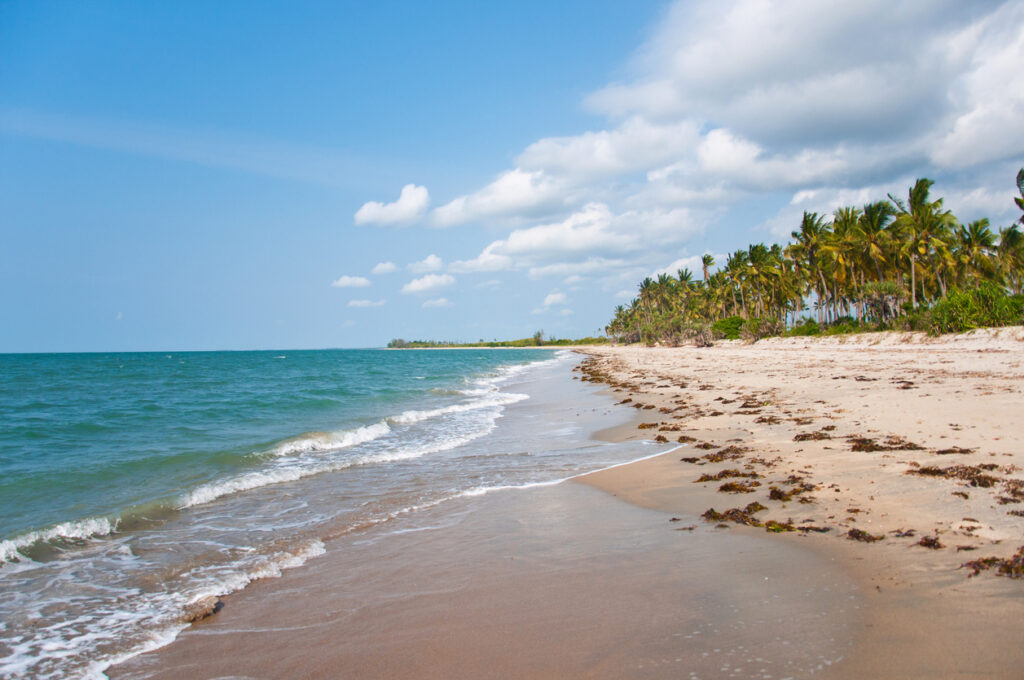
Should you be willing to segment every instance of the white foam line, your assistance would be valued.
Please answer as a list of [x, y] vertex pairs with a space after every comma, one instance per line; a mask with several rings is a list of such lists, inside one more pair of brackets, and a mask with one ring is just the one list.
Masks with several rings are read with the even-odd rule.
[[679, 445], [667, 450], [595, 470], [580, 473], [567, 477], [549, 481], [535, 482], [518, 485], [503, 485], [488, 487], [478, 487], [462, 492], [457, 496], [481, 496], [491, 492], [516, 489], [521, 490], [540, 487], [555, 486], [571, 480], [647, 460], [672, 453], [686, 446]]

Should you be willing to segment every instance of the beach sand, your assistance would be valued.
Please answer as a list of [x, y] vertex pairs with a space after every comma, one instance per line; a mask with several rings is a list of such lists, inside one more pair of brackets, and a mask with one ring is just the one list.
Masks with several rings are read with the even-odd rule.
[[[328, 544], [326, 556], [230, 596], [222, 612], [194, 625], [169, 646], [110, 669], [114, 678], [408, 678], [730, 678], [1020, 678], [1024, 657], [1024, 581], [959, 568], [966, 561], [986, 557], [1009, 558], [1024, 541], [1024, 517], [1015, 514], [1024, 464], [1020, 418], [1024, 404], [1024, 328], [931, 340], [906, 334], [720, 344], [712, 348], [589, 348], [583, 376], [605, 384], [625, 409], [638, 404], [635, 421], [599, 435], [613, 440], [664, 437], [667, 445], [682, 437], [688, 445], [667, 454], [592, 474], [562, 485], [506, 491], [456, 501], [387, 533], [346, 536]], [[766, 532], [763, 528], [701, 519], [707, 509], [743, 508], [755, 500], [768, 508], [753, 515], [756, 521], [827, 528], [829, 532]], [[907, 471], [993, 464], [994, 469], [960, 468], [967, 480], [914, 475]], [[695, 484], [697, 477], [731, 469], [756, 475]], [[750, 493], [722, 493], [717, 488], [725, 482], [759, 483]], [[844, 537], [853, 528], [885, 538], [869, 544]], [[769, 499], [771, 486], [783, 492], [799, 491], [786, 501]], [[922, 537], [938, 537], [939, 550], [918, 545]]]
[[[828, 528], [828, 533], [783, 532], [776, 539], [808, 545], [847, 569], [866, 597], [865, 624], [857, 636], [854, 653], [829, 673], [841, 678], [1023, 677], [1024, 661], [1024, 580], [996, 576], [996, 567], [969, 578], [974, 570], [960, 565], [983, 557], [1011, 558], [1024, 543], [1024, 329], [1012, 328], [932, 339], [920, 334], [889, 333], [819, 339], [775, 339], [750, 345], [736, 342], [705, 349], [617, 348], [587, 350], [595, 360], [586, 368], [592, 379], [614, 383], [616, 395], [637, 408], [638, 423], [604, 435], [614, 438], [637, 437], [693, 438], [685, 452], [593, 474], [586, 481], [636, 505], [689, 516], [744, 507], [755, 500], [768, 508], [753, 515], [758, 521]], [[759, 483], [747, 493], [724, 493], [718, 487], [728, 482]], [[699, 484], [694, 481], [729, 469], [759, 477], [727, 477]], [[869, 543], [849, 539], [850, 530], [885, 538]], [[797, 491], [788, 501], [770, 499], [772, 486], [782, 493]], [[766, 533], [762, 528], [731, 525], [744, 534]], [[922, 539], [938, 539], [939, 549], [922, 546]]]

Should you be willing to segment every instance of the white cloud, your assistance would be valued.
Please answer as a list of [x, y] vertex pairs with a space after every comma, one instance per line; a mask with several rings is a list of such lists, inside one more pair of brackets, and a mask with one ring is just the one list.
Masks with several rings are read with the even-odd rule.
[[420, 306], [426, 308], [440, 308], [453, 306], [454, 303], [450, 302], [447, 298], [443, 297], [439, 298], [427, 300]]
[[441, 258], [435, 254], [431, 254], [422, 260], [417, 262], [412, 263], [407, 267], [415, 274], [437, 271], [443, 268], [443, 262]]
[[564, 305], [567, 301], [567, 296], [563, 293], [555, 291], [548, 294], [543, 301], [543, 307], [549, 307], [555, 305]]
[[354, 220], [356, 224], [398, 225], [412, 222], [425, 214], [430, 202], [428, 190], [424, 187], [413, 184], [407, 184], [402, 188], [399, 198], [394, 202], [387, 204], [374, 201], [364, 203], [354, 215]]
[[395, 272], [398, 268], [397, 265], [389, 261], [381, 262], [374, 266], [371, 273], [375, 275], [381, 275]]
[[348, 307], [357, 308], [364, 308], [379, 307], [386, 304], [386, 300], [382, 299], [377, 301], [366, 299], [356, 299], [348, 301]]
[[401, 292], [407, 294], [417, 294], [435, 290], [441, 288], [450, 286], [456, 284], [456, 279], [452, 276], [448, 274], [429, 274], [413, 280], [403, 286]]
[[633, 116], [615, 129], [584, 133], [573, 137], [546, 138], [532, 144], [516, 159], [521, 168], [585, 177], [622, 173], [649, 168], [667, 162], [691, 150], [699, 139], [699, 126], [693, 121], [687, 120], [665, 124], [652, 123], [639, 116]]
[[493, 182], [474, 193], [459, 197], [446, 204], [435, 209], [432, 214], [433, 223], [437, 226], [447, 227], [485, 218], [516, 217], [533, 214], [539, 209], [552, 207], [564, 202], [557, 183], [540, 171], [527, 171], [517, 168], [503, 173]]
[[331, 283], [332, 287], [346, 288], [349, 287], [366, 287], [371, 285], [370, 280], [364, 277], [356, 276], [343, 275]]

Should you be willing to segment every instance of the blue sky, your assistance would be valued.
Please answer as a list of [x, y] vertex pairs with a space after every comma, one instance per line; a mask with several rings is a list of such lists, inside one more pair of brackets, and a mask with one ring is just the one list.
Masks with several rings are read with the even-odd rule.
[[936, 190], [962, 219], [989, 216], [997, 227], [1013, 219], [1013, 175], [1024, 160], [1024, 12], [1021, 2], [682, 2], [194, 3], [0, 3], [0, 236], [0, 351], [155, 350], [381, 346], [393, 337], [473, 340], [527, 336], [539, 328], [561, 337], [595, 333], [647, 274], [689, 266], [704, 252], [720, 255], [755, 241], [783, 240], [805, 209], [826, 211], [904, 191], [917, 175], [937, 178]]

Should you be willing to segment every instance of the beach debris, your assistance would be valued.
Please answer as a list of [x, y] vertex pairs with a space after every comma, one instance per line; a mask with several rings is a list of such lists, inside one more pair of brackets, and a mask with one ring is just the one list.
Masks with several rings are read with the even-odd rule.
[[678, 431], [682, 428], [677, 424], [663, 424], [659, 427], [659, 431]]
[[619, 405], [632, 403], [633, 400], [630, 398], [626, 398], [616, 403]]
[[781, 421], [779, 417], [772, 415], [762, 415], [755, 419], [755, 423], [772, 425], [779, 424]]
[[885, 539], [885, 535], [874, 535], [859, 529], [851, 529], [846, 533], [847, 539], [870, 543]]
[[695, 444], [694, 447], [700, 449], [705, 450], [709, 450], [718, 448], [718, 446], [714, 444], [707, 442], [700, 442], [702, 443]]
[[725, 493], [753, 493], [756, 487], [760, 487], [760, 482], [755, 481], [743, 482], [731, 481], [733, 482], [727, 482], [719, 486], [718, 491]]
[[965, 551], [972, 551], [977, 550], [977, 546], [965, 545], [961, 545], [956, 547], [956, 552]]
[[938, 450], [934, 451], [936, 455], [970, 454], [974, 453], [975, 449], [971, 448], [965, 448], [957, 446], [952, 447]]
[[970, 568], [972, 572], [969, 577], [977, 576], [980, 572], [994, 568], [995, 566], [997, 575], [1005, 576], [1016, 579], [1024, 578], [1024, 546], [1021, 546], [1015, 554], [1009, 558], [988, 557], [963, 563], [960, 568]]
[[831, 435], [827, 432], [820, 429], [819, 431], [807, 433], [799, 433], [793, 437], [793, 441], [802, 442], [802, 441], [823, 440], [832, 439]]
[[694, 531], [697, 527], [697, 525], [691, 525], [683, 527], [679, 527], [675, 530], [680, 531]]
[[970, 486], [986, 488], [992, 487], [1002, 480], [997, 477], [983, 473], [989, 472], [998, 468], [996, 464], [982, 464], [973, 466], [965, 465], [955, 465], [944, 468], [933, 466], [924, 466], [907, 470], [904, 474], [953, 479], [958, 479], [968, 482]]
[[953, 490], [952, 495], [960, 496], [964, 499], [969, 499], [969, 495], [967, 492], [959, 491], [954, 491]]
[[693, 443], [698, 441], [697, 439], [691, 436], [687, 435], [680, 435], [677, 440], [677, 442], [682, 443]]
[[654, 422], [652, 423], [642, 423], [637, 426], [637, 429], [643, 430], [648, 429], [653, 429], [658, 427], [660, 423]]
[[916, 530], [912, 529], [905, 530], [899, 529], [889, 532], [897, 537], [912, 537], [916, 535]]
[[184, 623], [193, 623], [209, 617], [220, 611], [224, 605], [223, 601], [217, 596], [205, 596], [185, 606], [180, 620]]
[[698, 457], [682, 457], [679, 461], [694, 464], [699, 464], [702, 459]]
[[934, 536], [926, 536], [921, 538], [917, 544], [923, 547], [935, 550], [936, 549], [940, 549], [944, 547], [939, 540], [938, 535]]
[[731, 468], [719, 472], [713, 475], [709, 474], [704, 474], [694, 482], [697, 483], [715, 481], [719, 481], [730, 478], [748, 478], [755, 479], [760, 478], [760, 475], [754, 472], [745, 473], [737, 469]]
[[667, 443], [668, 439], [664, 435], [658, 434], [654, 439], [655, 442], [660, 443]]
[[703, 519], [709, 522], [719, 522], [730, 521], [735, 523], [758, 527], [764, 525], [752, 515], [768, 509], [758, 502], [754, 501], [742, 509], [737, 508], [733, 508], [720, 513], [711, 508], [701, 515]]
[[1011, 510], [1006, 513], [1009, 515], [1020, 517], [1024, 517], [1024, 510]]
[[783, 523], [775, 520], [767, 520], [764, 525], [766, 531], [774, 533], [791, 532], [797, 530], [794, 526], [791, 520]]
[[883, 443], [879, 443], [873, 438], [862, 437], [854, 435], [846, 439], [852, 444], [852, 451], [859, 452], [869, 452], [903, 450], [920, 450], [924, 447], [908, 441], [901, 437], [893, 435], [888, 436]]

